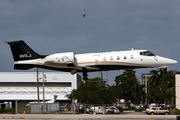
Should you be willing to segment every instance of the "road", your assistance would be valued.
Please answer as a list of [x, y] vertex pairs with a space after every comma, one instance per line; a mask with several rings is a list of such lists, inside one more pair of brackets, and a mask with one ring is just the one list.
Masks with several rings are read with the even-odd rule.
[[122, 114], [114, 115], [98, 115], [80, 114], [0, 114], [0, 120], [6, 119], [7, 120], [11, 119], [16, 120], [176, 120], [177, 116], [175, 115], [146, 115], [146, 113], [140, 112], [123, 112]]

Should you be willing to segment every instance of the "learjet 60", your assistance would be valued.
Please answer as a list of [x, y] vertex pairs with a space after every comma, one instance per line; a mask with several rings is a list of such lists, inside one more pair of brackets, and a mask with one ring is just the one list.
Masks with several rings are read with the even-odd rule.
[[83, 79], [87, 81], [88, 77], [87, 72], [101, 71], [116, 70], [128, 69], [145, 68], [161, 67], [171, 65], [173, 65], [177, 63], [177, 61], [163, 57], [156, 55], [153, 53], [147, 50], [134, 50], [134, 49], [126, 51], [116, 51], [108, 52], [96, 53], [92, 53], [76, 54], [72, 52], [57, 53], [49, 55], [40, 55], [32, 50], [24, 41], [20, 40], [16, 41], [10, 42], [6, 42], [10, 45], [14, 60], [14, 69], [25, 70], [30, 69], [35, 67], [53, 70], [68, 72], [71, 72], [71, 74], [75, 74], [77, 72], [82, 72], [83, 74]]

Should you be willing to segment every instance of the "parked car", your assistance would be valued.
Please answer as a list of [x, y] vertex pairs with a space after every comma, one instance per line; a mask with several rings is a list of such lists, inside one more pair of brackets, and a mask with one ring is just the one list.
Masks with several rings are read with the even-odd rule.
[[120, 114], [120, 112], [116, 107], [112, 106], [110, 107], [106, 107], [106, 112], [104, 113], [109, 114]]
[[108, 107], [105, 108], [105, 113], [108, 114], [113, 114], [114, 113], [114, 109], [111, 109]]
[[149, 108], [153, 107], [157, 107], [157, 104], [155, 103], [151, 103], [149, 106]]
[[121, 112], [123, 112], [123, 108], [119, 106], [117, 107], [116, 108]]
[[146, 114], [147, 112], [147, 111], [151, 108], [148, 108], [150, 107], [146, 108]]
[[104, 108], [105, 107], [99, 106], [95, 107], [91, 107], [88, 111], [88, 109], [86, 110], [90, 113], [88, 114], [93, 114], [95, 112], [97, 114], [103, 114]]
[[159, 114], [165, 114], [165, 115], [169, 114], [169, 110], [166, 110], [160, 107], [152, 107], [148, 109], [147, 110], [147, 114], [152, 114], [150, 115]]
[[79, 109], [79, 113], [84, 113], [85, 109], [86, 110], [85, 106], [81, 105], [80, 105]]
[[89, 113], [91, 109], [88, 107], [86, 109], [86, 113]]

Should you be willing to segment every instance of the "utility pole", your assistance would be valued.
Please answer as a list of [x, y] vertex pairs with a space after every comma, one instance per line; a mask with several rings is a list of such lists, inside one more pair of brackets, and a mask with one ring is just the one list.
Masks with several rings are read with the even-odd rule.
[[103, 71], [101, 71], [101, 86], [103, 82]]
[[86, 15], [84, 10], [83, 17], [83, 53], [85, 53], [85, 17]]
[[39, 75], [38, 70], [38, 66], [37, 69], [37, 90], [38, 102], [39, 104], [39, 82], [38, 73]]
[[[149, 74], [142, 74], [142, 85], [144, 82], [145, 88], [145, 92], [146, 94], [149, 93], [149, 78], [153, 75]], [[147, 96], [145, 99], [145, 104], [149, 104], [149, 101], [147, 100]]]
[[101, 89], [103, 89], [103, 71], [101, 71], [101, 83], [100, 86], [101, 84]]
[[106, 85], [108, 85], [108, 75], [106, 70]]
[[44, 107], [45, 109], [44, 105], [44, 101], [45, 97], [44, 92], [44, 69], [42, 69], [42, 74], [43, 72], [42, 76], [43, 82], [43, 113], [45, 113], [44, 110], [45, 110]]

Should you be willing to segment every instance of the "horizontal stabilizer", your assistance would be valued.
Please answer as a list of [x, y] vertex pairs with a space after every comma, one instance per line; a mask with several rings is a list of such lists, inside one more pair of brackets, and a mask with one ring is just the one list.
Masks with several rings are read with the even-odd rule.
[[26, 70], [30, 69], [34, 67], [33, 65], [25, 64], [15, 64], [14, 67], [14, 69], [21, 70]]

